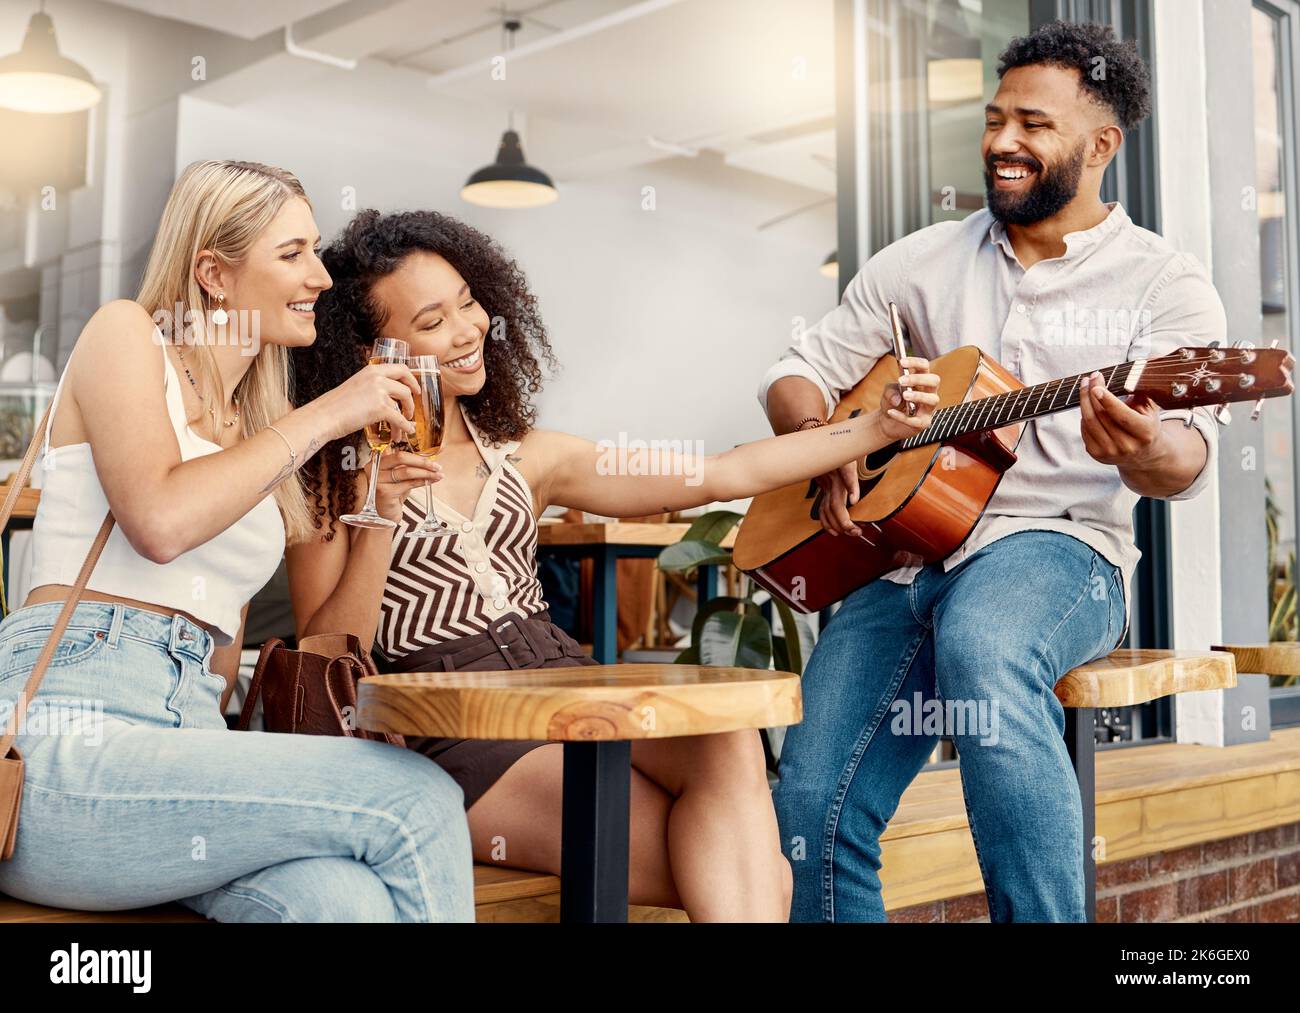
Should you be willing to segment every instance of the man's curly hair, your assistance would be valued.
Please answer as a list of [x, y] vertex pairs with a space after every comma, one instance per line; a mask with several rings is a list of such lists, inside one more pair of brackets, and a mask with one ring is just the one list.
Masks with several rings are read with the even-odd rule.
[[[321, 255], [334, 285], [320, 294], [315, 306], [317, 339], [311, 346], [293, 349], [293, 399], [297, 407], [306, 404], [347, 380], [366, 365], [368, 350], [386, 325], [386, 308], [372, 296], [374, 284], [397, 269], [406, 257], [421, 250], [442, 256], [459, 272], [491, 320], [482, 351], [487, 379], [479, 393], [458, 399], [483, 436], [495, 443], [521, 439], [535, 423], [536, 409], [531, 400], [543, 383], [539, 354], [553, 370], [557, 365], [533, 295], [519, 266], [489, 236], [458, 220], [433, 211], [409, 211], [383, 215], [371, 208], [358, 213]], [[325, 540], [333, 539], [335, 519], [357, 508], [353, 473], [343, 467], [345, 447], [354, 447], [353, 462], [365, 459], [363, 433], [357, 432], [332, 442], [320, 451], [316, 466], [302, 469], [316, 528], [326, 528]]]
[[1093, 23], [1064, 22], [1058, 20], [1042, 26], [1028, 35], [1013, 39], [1001, 54], [997, 73], [1000, 80], [1012, 68], [1035, 65], [1049, 65], [1079, 71], [1081, 87], [1096, 101], [1112, 111], [1123, 130], [1129, 131], [1150, 113], [1150, 84], [1149, 71], [1132, 40], [1119, 41], [1110, 26]]

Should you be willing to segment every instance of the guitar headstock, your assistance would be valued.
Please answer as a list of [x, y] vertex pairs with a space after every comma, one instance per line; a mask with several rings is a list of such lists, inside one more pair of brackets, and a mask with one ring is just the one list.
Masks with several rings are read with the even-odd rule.
[[1296, 361], [1286, 349], [1238, 347], [1193, 347], [1182, 347], [1170, 355], [1145, 360], [1141, 368], [1134, 367], [1124, 388], [1133, 394], [1145, 396], [1165, 409], [1223, 404], [1240, 401], [1254, 401], [1291, 394], [1295, 390], [1291, 374]]

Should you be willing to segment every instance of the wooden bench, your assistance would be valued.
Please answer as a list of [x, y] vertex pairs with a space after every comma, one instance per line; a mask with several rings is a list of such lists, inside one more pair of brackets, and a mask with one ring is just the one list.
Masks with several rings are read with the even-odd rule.
[[[560, 881], [558, 876], [479, 864], [474, 867], [476, 918], [478, 922], [559, 922]], [[151, 923], [208, 922], [206, 918], [178, 903], [125, 911], [89, 912], [47, 907], [27, 903], [0, 894], [0, 923], [41, 923], [136, 922]], [[688, 922], [684, 910], [631, 906], [628, 920], [640, 922]]]
[[[1065, 674], [1054, 689], [1066, 710], [1065, 738], [1083, 799], [1086, 900], [1089, 919], [1095, 921], [1096, 887], [1093, 841], [1095, 834], [1095, 710], [1100, 707], [1130, 706], [1182, 692], [1235, 686], [1237, 669], [1277, 674], [1300, 672], [1300, 645], [1269, 645], [1265, 647], [1228, 647], [1207, 652], [1121, 650]], [[559, 921], [560, 877], [477, 864], [475, 871], [476, 918], [481, 922]], [[80, 912], [29, 905], [0, 895], [0, 922], [187, 922], [207, 920], [178, 904], [121, 912]], [[665, 909], [631, 907], [629, 921], [688, 921], [684, 912]], [[934, 807], [926, 793], [932, 786], [918, 784], [908, 791], [900, 810], [912, 807], [920, 816]], [[897, 819], [891, 822], [891, 832], [898, 833]]]
[[1095, 709], [1136, 705], [1183, 692], [1228, 688], [1236, 685], [1236, 667], [1233, 653], [1225, 649], [1206, 652], [1122, 649], [1066, 673], [1054, 686], [1055, 694], [1065, 708], [1064, 738], [1080, 788], [1083, 820], [1083, 861], [1087, 920], [1096, 921], [1096, 864], [1094, 855], [1096, 822], [1095, 755]]

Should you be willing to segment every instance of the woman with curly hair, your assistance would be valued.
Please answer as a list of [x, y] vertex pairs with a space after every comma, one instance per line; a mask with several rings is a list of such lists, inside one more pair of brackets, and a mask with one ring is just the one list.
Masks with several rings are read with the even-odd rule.
[[[906, 360], [914, 372], [889, 393], [883, 410], [837, 424], [762, 440], [694, 461], [686, 455], [637, 476], [609, 473], [595, 444], [575, 436], [534, 428], [541, 359], [556, 363], [523, 271], [488, 237], [459, 221], [428, 210], [382, 215], [372, 209], [359, 214], [322, 256], [335, 285], [316, 302], [318, 341], [294, 351], [296, 398], [306, 402], [356, 372], [377, 337], [402, 338], [414, 354], [439, 357], [446, 427], [438, 462], [401, 450], [383, 455], [376, 487], [378, 511], [398, 526], [365, 530], [338, 524], [369, 491], [362, 434], [356, 432], [329, 444], [303, 476], [321, 534], [288, 550], [289, 578], [299, 637], [326, 631], [355, 633], [376, 654], [381, 670], [488, 669], [594, 664], [549, 618], [536, 571], [536, 519], [551, 503], [611, 516], [634, 516], [750, 496], [824, 473], [926, 426], [938, 383], [924, 359]], [[693, 921], [787, 920], [792, 873], [781, 850], [758, 732], [747, 730], [714, 735], [633, 742], [629, 897], [633, 903], [684, 908]], [[463, 788], [475, 858], [493, 861], [493, 842], [506, 841], [509, 866], [559, 873], [563, 752], [559, 744], [423, 738], [407, 742], [444, 768]], [[454, 527], [454, 537], [423, 538], [410, 534], [425, 516], [418, 490], [437, 481], [436, 511]], [[918, 406], [914, 418], [898, 410], [905, 398]]]

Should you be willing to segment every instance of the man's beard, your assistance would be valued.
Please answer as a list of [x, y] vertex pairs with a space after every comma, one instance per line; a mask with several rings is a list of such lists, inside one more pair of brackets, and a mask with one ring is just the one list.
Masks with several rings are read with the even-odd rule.
[[[993, 216], [1005, 224], [1014, 225], [1029, 225], [1054, 216], [1073, 200], [1077, 194], [1085, 155], [1085, 142], [1081, 141], [1074, 151], [1056, 169], [1049, 172], [1033, 159], [1011, 159], [1010, 164], [1020, 164], [1037, 171], [1037, 179], [1029, 189], [1020, 194], [997, 190], [994, 184], [994, 171], [986, 160], [984, 172], [988, 208]], [[993, 155], [989, 161], [996, 161]]]

